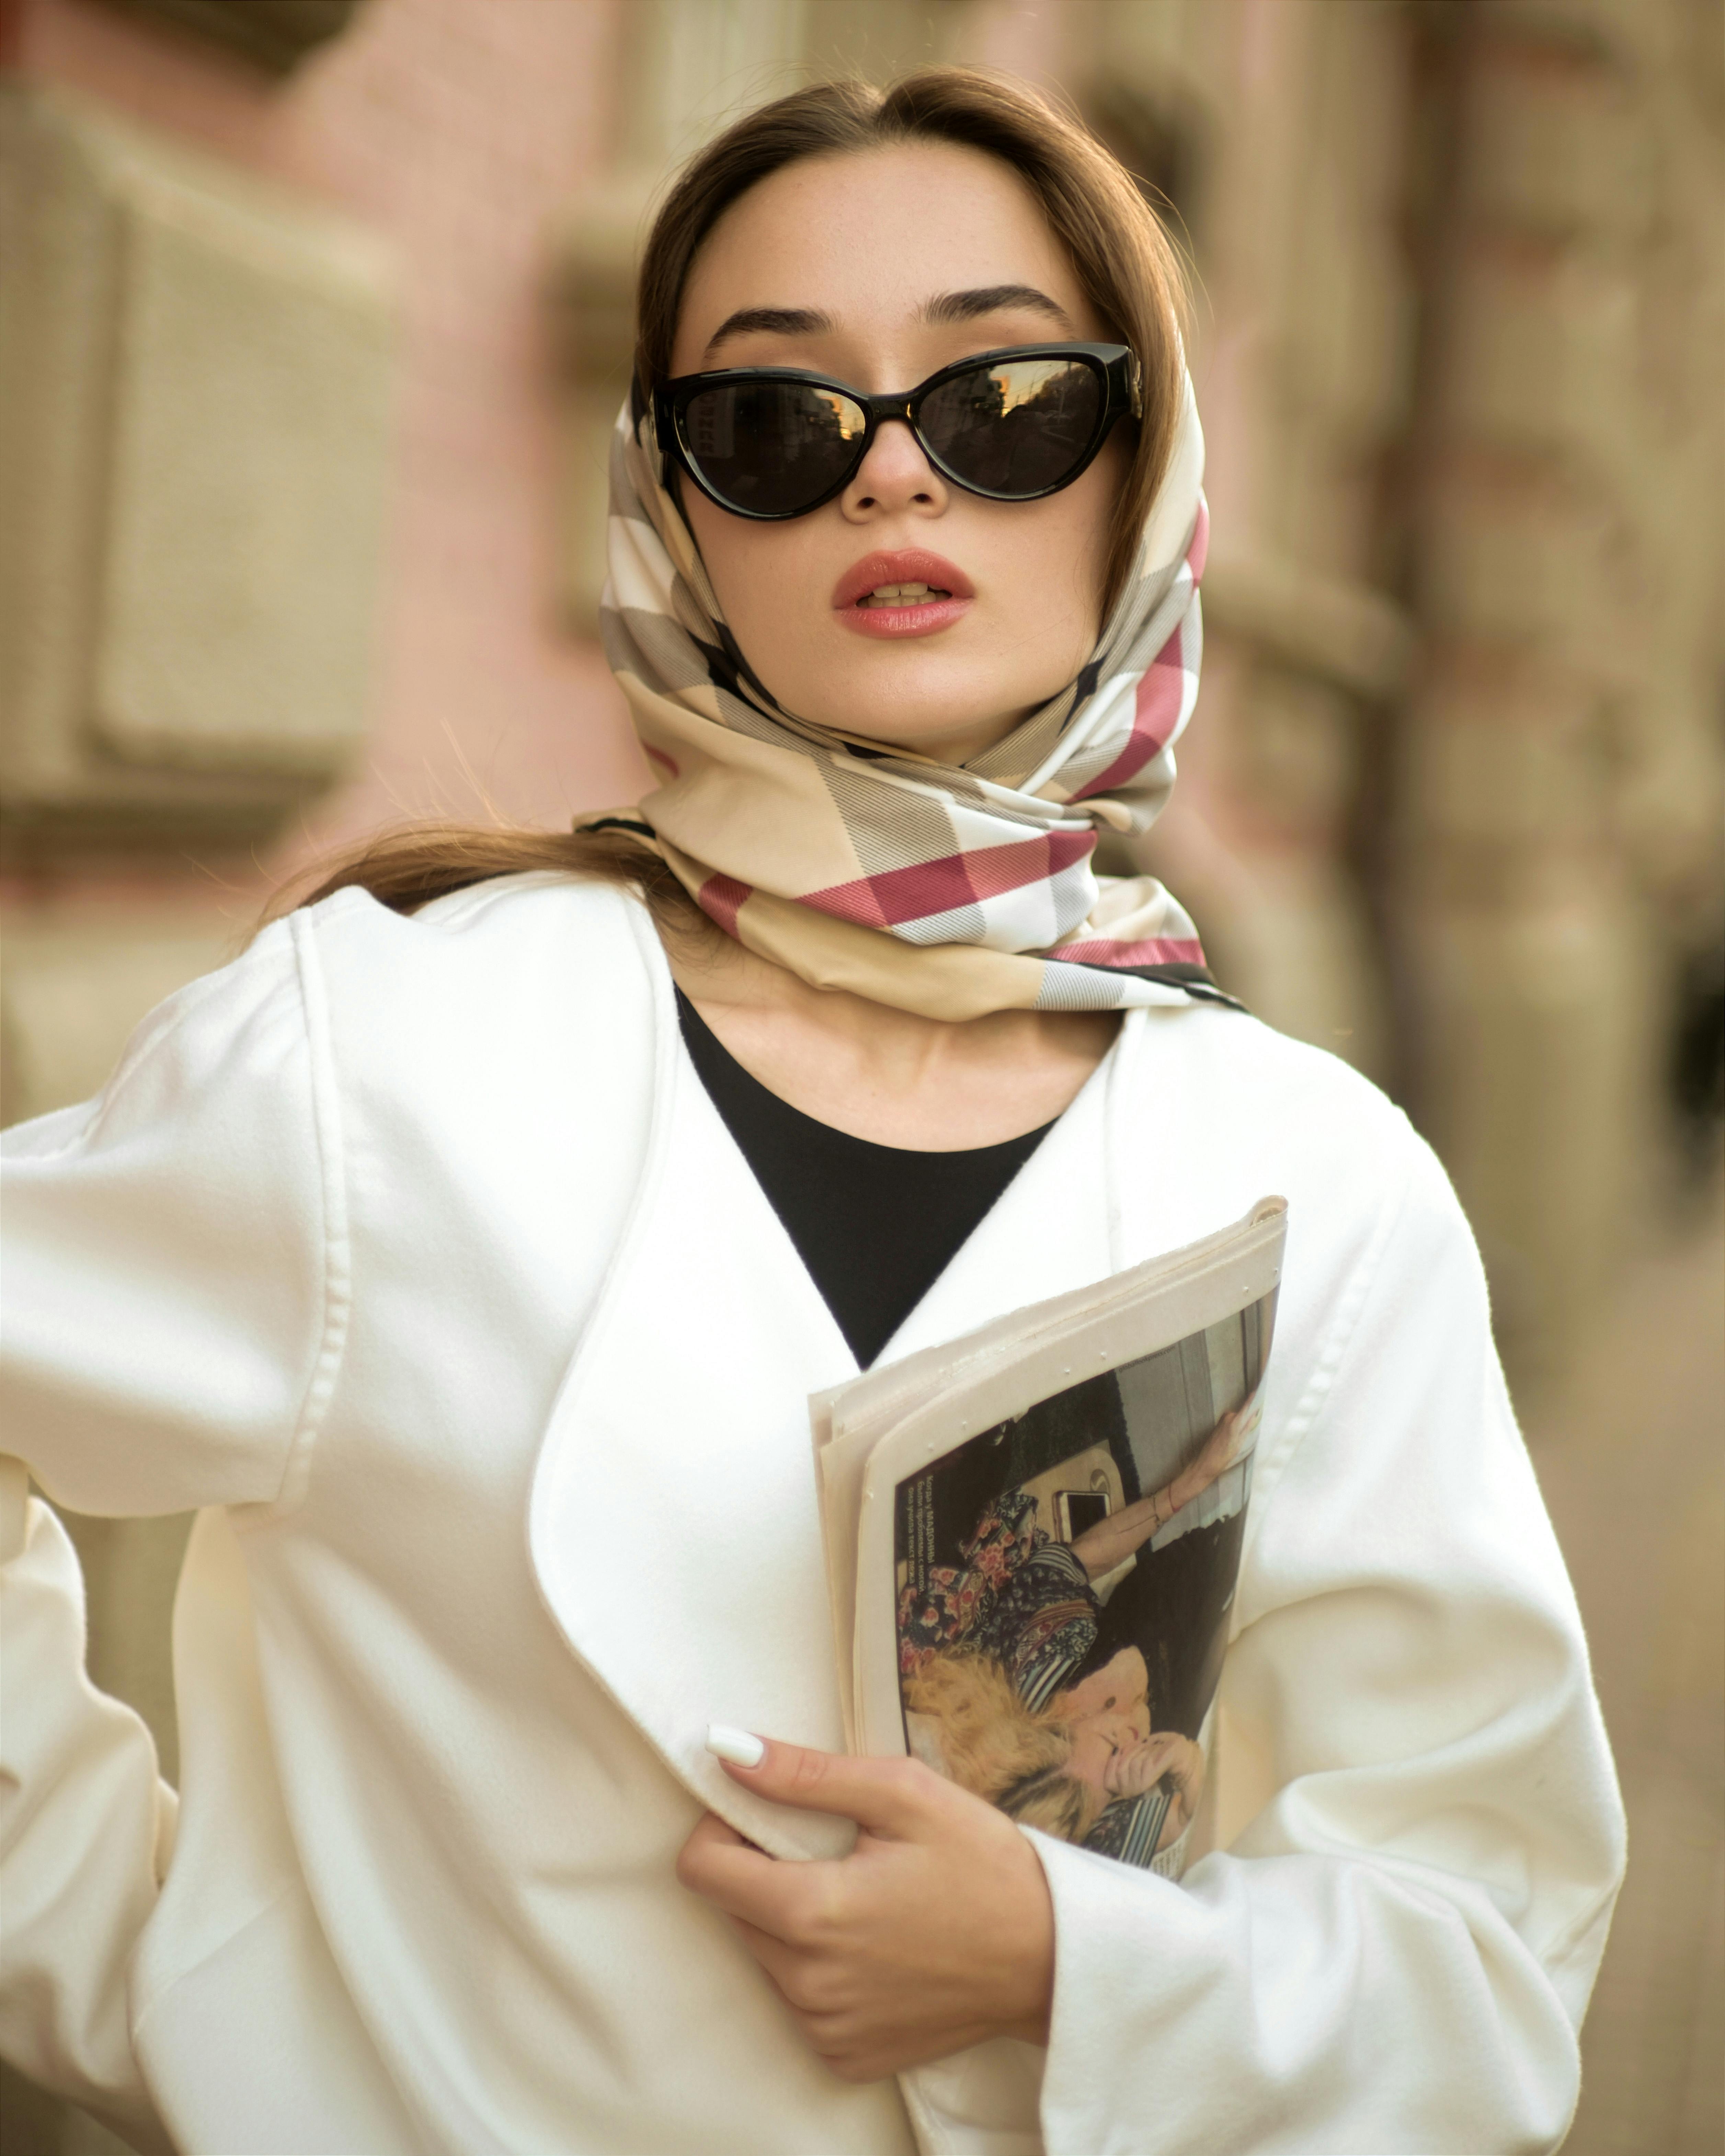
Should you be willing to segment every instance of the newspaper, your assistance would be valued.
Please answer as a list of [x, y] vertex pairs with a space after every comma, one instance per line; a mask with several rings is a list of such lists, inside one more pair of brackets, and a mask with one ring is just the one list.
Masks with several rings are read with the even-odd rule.
[[1237, 1577], [1286, 1225], [1286, 1201], [1271, 1197], [1233, 1227], [1109, 1280], [1014, 1313], [967, 1337], [868, 1373], [810, 1401], [846, 1738], [853, 1753], [915, 1756], [1024, 1823], [1123, 1861], [1179, 1876], [1207, 1772], [1212, 1713]]

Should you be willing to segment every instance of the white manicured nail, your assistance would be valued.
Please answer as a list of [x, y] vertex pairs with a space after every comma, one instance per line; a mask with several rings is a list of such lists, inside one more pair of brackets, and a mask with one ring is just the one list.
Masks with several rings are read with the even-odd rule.
[[765, 1745], [759, 1737], [733, 1726], [716, 1722], [709, 1724], [706, 1741], [707, 1751], [717, 1758], [746, 1768], [759, 1766], [765, 1755]]

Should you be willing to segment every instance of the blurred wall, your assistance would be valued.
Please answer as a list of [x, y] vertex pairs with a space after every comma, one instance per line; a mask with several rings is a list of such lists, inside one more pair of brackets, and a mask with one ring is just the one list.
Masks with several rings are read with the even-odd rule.
[[1721, 727], [1725, 717], [1725, 413], [1717, 359], [1725, 339], [1725, 94], [1718, 13], [1674, 0], [1548, 3], [1432, 10], [1413, 26], [1426, 147], [1409, 207], [1424, 312], [1401, 508], [1402, 569], [1423, 629], [1421, 665], [1399, 727], [1387, 875], [1412, 1106], [1461, 1182], [1491, 1268], [1501, 1330], [1522, 1373], [1560, 1365], [1644, 1228], [1665, 1167], [1674, 988], [1687, 952], [1718, 946]]
[[[1558, 1373], [1709, 1158], [1675, 1115], [1669, 1070], [1686, 1027], [1691, 1109], [1705, 1106], [1721, 896], [1718, 826], [1725, 695], [1725, 410], [1716, 375], [1725, 322], [1725, 61], [1710, 0], [0, 0], [0, 199], [16, 297], [0, 339], [0, 450], [15, 503], [0, 542], [0, 870], [5, 1120], [95, 1091], [141, 1013], [242, 941], [270, 890], [324, 847], [411, 815], [502, 816], [547, 824], [635, 796], [644, 775], [591, 631], [602, 569], [604, 438], [627, 380], [634, 251], [665, 172], [731, 111], [826, 69], [889, 74], [932, 57], [999, 65], [1066, 96], [1143, 179], [1194, 262], [1192, 364], [1209, 444], [1206, 680], [1174, 806], [1142, 851], [1192, 904], [1222, 975], [1269, 1021], [1351, 1058], [1409, 1105], [1455, 1173], [1488, 1255], [1501, 1338], [1524, 1399]], [[162, 1628], [184, 1523], [83, 1522], [96, 1676], [141, 1704], [174, 1758]]]
[[[363, 646], [353, 738], [249, 813], [192, 814], [174, 788], [208, 770], [158, 769], [160, 803], [119, 816], [45, 817], [38, 803], [0, 797], [4, 917], [18, 994], [8, 1005], [12, 1118], [90, 1091], [134, 1021], [180, 970], [198, 970], [245, 933], [281, 871], [323, 846], [404, 816], [487, 812], [548, 822], [638, 790], [634, 752], [603, 662], [553, 620], [554, 418], [542, 296], [547, 221], [605, 151], [616, 8], [543, 0], [490, 8], [464, 0], [393, 0], [341, 11], [346, 27], [280, 73], [190, 27], [198, 12], [75, 0], [21, 0], [8, 14], [7, 85], [14, 144], [26, 115], [39, 131], [74, 128], [187, 162], [199, 207], [264, 189], [273, 215], [316, 221], [307, 254], [366, 243], [379, 261], [395, 327], [386, 404], [363, 443], [305, 430], [281, 444], [275, 499], [290, 479], [313, 493], [360, 451], [379, 459], [382, 495], [362, 619], [336, 623], [316, 598], [316, 525], [285, 561], [268, 484], [219, 504], [221, 528], [186, 521], [155, 535], [161, 584], [186, 649], [223, 646], [226, 672], [206, 690], [234, 737], [285, 661], [344, 637]], [[256, 564], [252, 581], [285, 593], [292, 623], [239, 622], [200, 578], [200, 550]], [[81, 424], [90, 470], [50, 471], [38, 484], [43, 519], [65, 515], [54, 492], [121, 491], [100, 410]], [[214, 383], [183, 383], [188, 356], [219, 372], [243, 327], [231, 319], [197, 343], [189, 326], [170, 336], [161, 372], [182, 377], [188, 434]], [[126, 640], [106, 596], [111, 573], [100, 531], [61, 582], [91, 585], [80, 627], [103, 654]], [[121, 763], [100, 680], [71, 688], [59, 721], [107, 772]], [[222, 261], [199, 304], [235, 312], [234, 264]], [[244, 447], [263, 457], [283, 413], [260, 406]], [[97, 345], [108, 328], [95, 305], [63, 336]], [[206, 765], [241, 751], [213, 737], [202, 744]], [[348, 530], [331, 501], [324, 547]], [[13, 696], [4, 722], [16, 734], [25, 696]]]

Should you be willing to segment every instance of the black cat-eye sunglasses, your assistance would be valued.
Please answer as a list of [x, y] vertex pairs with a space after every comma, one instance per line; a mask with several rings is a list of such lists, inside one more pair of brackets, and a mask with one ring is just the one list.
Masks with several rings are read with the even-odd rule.
[[947, 366], [905, 393], [872, 396], [827, 377], [787, 368], [736, 369], [693, 374], [667, 381], [655, 391], [655, 415], [660, 447], [713, 501], [734, 514], [765, 521], [808, 514], [839, 494], [854, 478], [882, 423], [904, 421], [934, 468], [961, 488], [988, 499], [1023, 502], [1050, 495], [1075, 481], [1096, 454], [1116, 418], [1140, 413], [1138, 363], [1128, 347], [1115, 344], [1065, 343], [993, 350]]

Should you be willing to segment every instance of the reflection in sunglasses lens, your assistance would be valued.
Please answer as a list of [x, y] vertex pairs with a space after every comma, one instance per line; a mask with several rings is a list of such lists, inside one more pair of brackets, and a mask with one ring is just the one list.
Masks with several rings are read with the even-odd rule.
[[762, 514], [786, 514], [812, 505], [831, 489], [848, 467], [867, 421], [862, 408], [837, 391], [803, 383], [757, 381], [716, 388], [696, 395], [687, 406], [684, 428], [687, 448], [703, 476], [722, 497], [741, 509]]
[[993, 363], [954, 377], [925, 398], [919, 413], [922, 428], [935, 453], [963, 482], [999, 495], [1028, 496], [1050, 489], [1069, 475], [1091, 442], [1102, 405], [1102, 382], [1093, 368], [1070, 359], [1050, 357]]

